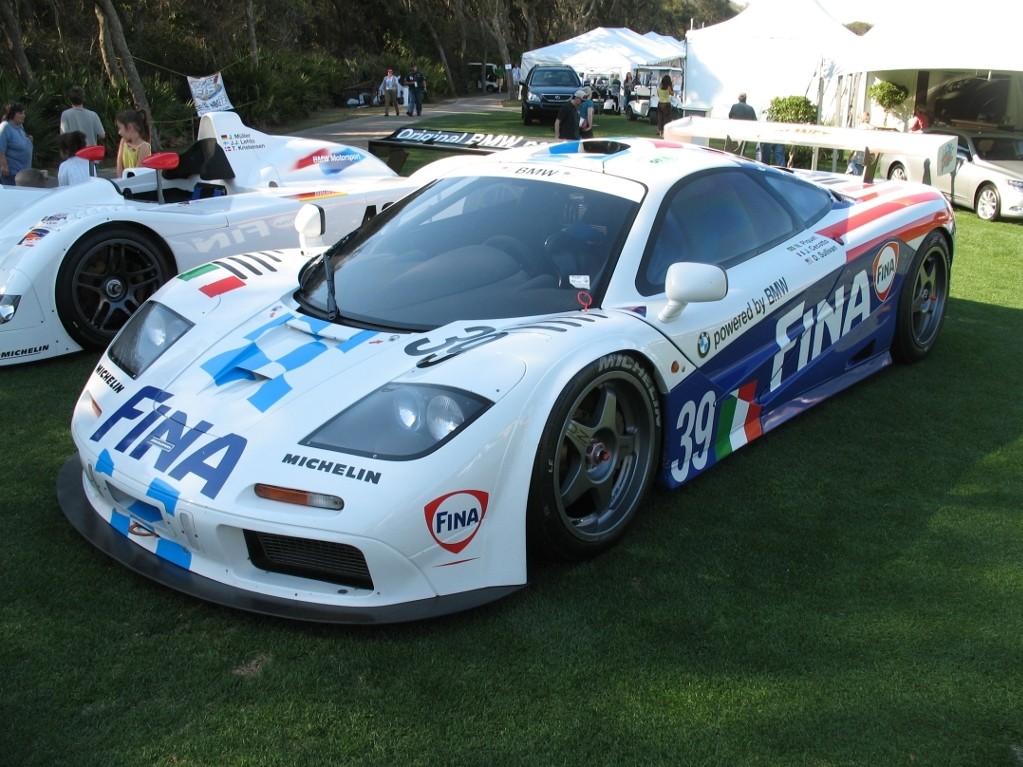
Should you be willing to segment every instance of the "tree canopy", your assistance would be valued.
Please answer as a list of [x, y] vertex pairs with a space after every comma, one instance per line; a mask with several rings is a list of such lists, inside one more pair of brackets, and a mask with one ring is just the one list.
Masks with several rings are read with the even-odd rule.
[[[642, 34], [650, 30], [683, 38], [687, 28], [714, 24], [735, 14], [728, 0], [385, 0], [358, 4], [345, 0], [232, 0], [214, 5], [205, 0], [0, 0], [0, 18], [6, 43], [0, 75], [0, 99], [27, 104], [27, 124], [35, 126], [37, 157], [56, 150], [38, 137], [57, 123], [70, 84], [85, 85], [88, 103], [111, 129], [115, 113], [130, 106], [147, 111], [154, 130], [154, 149], [163, 140], [170, 146], [190, 139], [195, 116], [186, 79], [221, 72], [232, 104], [249, 125], [266, 128], [302, 118], [315, 109], [340, 104], [361, 91], [374, 90], [388, 66], [405, 73], [414, 61], [428, 78], [433, 95], [464, 94], [474, 87], [478, 76], [467, 69], [469, 61], [492, 61], [502, 68], [516, 63], [523, 52], [563, 40], [599, 26], [628, 27]], [[116, 130], [108, 130], [108, 141], [116, 141]]]

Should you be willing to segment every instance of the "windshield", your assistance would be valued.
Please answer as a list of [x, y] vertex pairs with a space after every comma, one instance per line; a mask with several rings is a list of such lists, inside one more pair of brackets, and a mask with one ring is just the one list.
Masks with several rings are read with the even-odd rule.
[[[392, 206], [350, 237], [339, 242], [328, 253], [334, 278], [338, 320], [374, 327], [415, 330], [432, 329], [456, 320], [515, 318], [576, 310], [583, 306], [599, 306], [603, 291], [639, 203], [606, 191], [596, 191], [533, 176], [500, 176], [444, 178]], [[319, 258], [303, 271], [298, 299], [309, 312], [326, 317], [329, 297], [324, 272]], [[602, 186], [611, 187], [610, 181], [601, 175]], [[634, 199], [638, 190], [625, 183]]]

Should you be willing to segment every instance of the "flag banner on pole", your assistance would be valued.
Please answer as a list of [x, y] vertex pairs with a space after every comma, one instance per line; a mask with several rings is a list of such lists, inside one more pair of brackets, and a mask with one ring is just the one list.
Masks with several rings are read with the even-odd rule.
[[187, 78], [199, 117], [208, 112], [215, 112], [228, 111], [234, 109], [225, 90], [220, 72], [214, 74], [197, 78], [189, 76]]

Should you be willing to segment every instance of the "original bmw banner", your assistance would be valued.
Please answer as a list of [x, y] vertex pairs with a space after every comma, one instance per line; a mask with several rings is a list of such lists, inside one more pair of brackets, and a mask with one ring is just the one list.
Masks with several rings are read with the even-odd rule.
[[189, 76], [187, 78], [198, 115], [201, 116], [209, 112], [231, 111], [233, 107], [226, 92], [220, 72], [210, 75], [196, 78]]

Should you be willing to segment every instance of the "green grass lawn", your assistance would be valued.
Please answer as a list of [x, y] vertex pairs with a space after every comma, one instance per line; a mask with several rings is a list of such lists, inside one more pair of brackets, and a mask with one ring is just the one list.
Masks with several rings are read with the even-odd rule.
[[68, 428], [72, 406], [98, 356], [88, 354], [0, 370], [3, 542], [0, 548], [0, 765], [25, 766], [530, 765], [864, 765], [1023, 765], [1023, 404], [1017, 390], [1023, 368], [1023, 225], [984, 223], [962, 211], [947, 318], [939, 346], [923, 364], [889, 369], [762, 438], [678, 492], [655, 490], [623, 545], [585, 565], [533, 567], [530, 586], [510, 598], [474, 611], [425, 623], [365, 628], [295, 624], [212, 606], [151, 583], [102, 555], [70, 528], [55, 499], [56, 472], [73, 450]]

